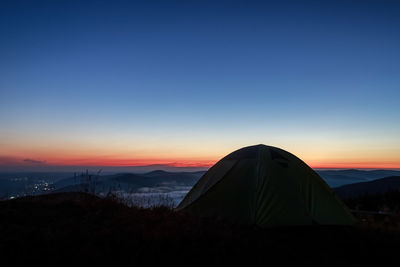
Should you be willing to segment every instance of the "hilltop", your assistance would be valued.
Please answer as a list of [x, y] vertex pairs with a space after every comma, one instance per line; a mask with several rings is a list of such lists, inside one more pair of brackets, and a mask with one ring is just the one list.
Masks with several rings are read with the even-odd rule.
[[392, 176], [367, 182], [363, 182], [346, 185], [341, 186], [334, 189], [337, 195], [343, 199], [358, 197], [367, 194], [371, 195], [388, 192], [389, 191], [400, 191], [400, 176]]
[[119, 266], [124, 265], [172, 265], [177, 266], [226, 265], [256, 266], [279, 261], [279, 265], [312, 266], [363, 266], [394, 265], [397, 258], [397, 247], [400, 241], [400, 233], [362, 225], [351, 227], [289, 227], [262, 229], [250, 226], [233, 225], [217, 219], [202, 219], [187, 213], [174, 211], [164, 207], [148, 209], [127, 206], [112, 198], [102, 198], [82, 193], [59, 193], [32, 197], [27, 197], [0, 202], [0, 251], [16, 264], [30, 264], [51, 265], [62, 263], [66, 265], [74, 264], [103, 265]]

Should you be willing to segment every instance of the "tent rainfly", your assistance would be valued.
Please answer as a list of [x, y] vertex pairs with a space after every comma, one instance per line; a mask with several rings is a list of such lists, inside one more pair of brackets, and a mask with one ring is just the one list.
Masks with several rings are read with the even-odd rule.
[[279, 148], [263, 145], [256, 145], [243, 148], [233, 152], [219, 161], [206, 172], [178, 206], [176, 210], [186, 210], [203, 217], [218, 217], [238, 224], [254, 224], [264, 227], [286, 225], [351, 225], [356, 221], [347, 208], [317, 173], [301, 160], [292, 154]]

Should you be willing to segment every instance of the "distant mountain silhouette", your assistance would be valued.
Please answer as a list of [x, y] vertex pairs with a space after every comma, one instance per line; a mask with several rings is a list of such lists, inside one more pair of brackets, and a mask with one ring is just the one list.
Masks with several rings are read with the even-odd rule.
[[374, 194], [383, 193], [391, 191], [396, 191], [400, 190], [400, 176], [391, 176], [388, 177], [371, 181], [351, 184], [341, 186], [334, 189], [337, 195], [342, 199], [358, 197], [367, 194]]
[[340, 175], [350, 177], [365, 179], [375, 179], [392, 176], [400, 176], [400, 171], [392, 170], [385, 170], [381, 169], [377, 170], [366, 170], [350, 169], [347, 169], [343, 170], [317, 170], [317, 174], [318, 173], [325, 175]]
[[154, 176], [164, 175], [168, 175], [169, 173], [167, 171], [161, 170], [156, 170], [154, 171], [153, 171], [143, 174], [143, 176], [151, 177]]
[[[191, 188], [205, 172], [194, 168], [189, 171], [185, 168], [177, 167], [165, 168], [162, 166], [151, 165], [152, 169], [148, 166], [140, 166], [135, 169], [125, 168], [120, 169], [119, 172], [109, 172], [111, 169], [104, 169], [99, 176], [92, 175], [91, 179], [95, 181], [96, 185], [96, 192], [107, 192], [111, 189], [116, 190], [122, 190], [128, 192], [164, 192], [178, 190], [182, 186]], [[73, 178], [74, 172], [8, 172], [4, 173], [0, 173], [0, 199], [6, 199], [26, 195], [33, 195], [52, 192], [76, 192], [88, 187], [88, 177], [84, 175], [79, 175]], [[327, 170], [321, 169], [316, 171], [328, 184], [332, 188], [338, 187], [343, 185], [361, 182], [365, 182], [381, 178], [392, 176], [400, 176], [400, 171], [388, 170], [358, 170], [354, 169], [342, 170]], [[43, 183], [48, 183], [53, 191], [43, 191]], [[90, 170], [89, 173], [97, 173], [99, 168]], [[35, 185], [39, 185], [39, 189], [35, 189]]]
[[338, 187], [347, 184], [369, 181], [386, 177], [393, 176], [400, 176], [400, 171], [390, 170], [365, 170], [349, 169], [344, 170], [315, 170], [331, 187]]
[[[136, 192], [144, 188], [164, 187], [185, 186], [192, 187], [204, 173], [204, 171], [188, 172], [169, 172], [161, 170], [157, 170], [142, 174], [123, 173], [103, 176], [93, 176], [90, 178], [96, 181], [96, 192], [107, 192], [110, 190], [123, 190], [129, 192]], [[55, 192], [69, 192], [80, 191], [88, 182], [88, 177], [84, 175], [81, 176], [69, 178], [58, 181], [55, 185]]]

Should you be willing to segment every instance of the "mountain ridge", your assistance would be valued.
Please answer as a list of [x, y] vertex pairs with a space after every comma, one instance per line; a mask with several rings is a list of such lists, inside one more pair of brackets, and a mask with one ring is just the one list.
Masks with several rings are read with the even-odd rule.
[[334, 188], [334, 190], [339, 197], [343, 199], [357, 197], [368, 194], [370, 195], [373, 194], [385, 193], [391, 191], [396, 191], [400, 190], [400, 176], [391, 176], [364, 182], [349, 184]]

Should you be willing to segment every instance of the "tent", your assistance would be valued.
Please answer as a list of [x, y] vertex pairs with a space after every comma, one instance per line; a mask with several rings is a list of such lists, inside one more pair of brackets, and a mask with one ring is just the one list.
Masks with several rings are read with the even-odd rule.
[[218, 217], [238, 224], [255, 224], [261, 226], [296, 225], [350, 225], [355, 223], [355, 219], [342, 202], [316, 172], [301, 160], [292, 154], [279, 148], [263, 145], [256, 145], [243, 148], [233, 152], [222, 159], [209, 169], [195, 185], [178, 206], [176, 210], [186, 210], [203, 217]]

